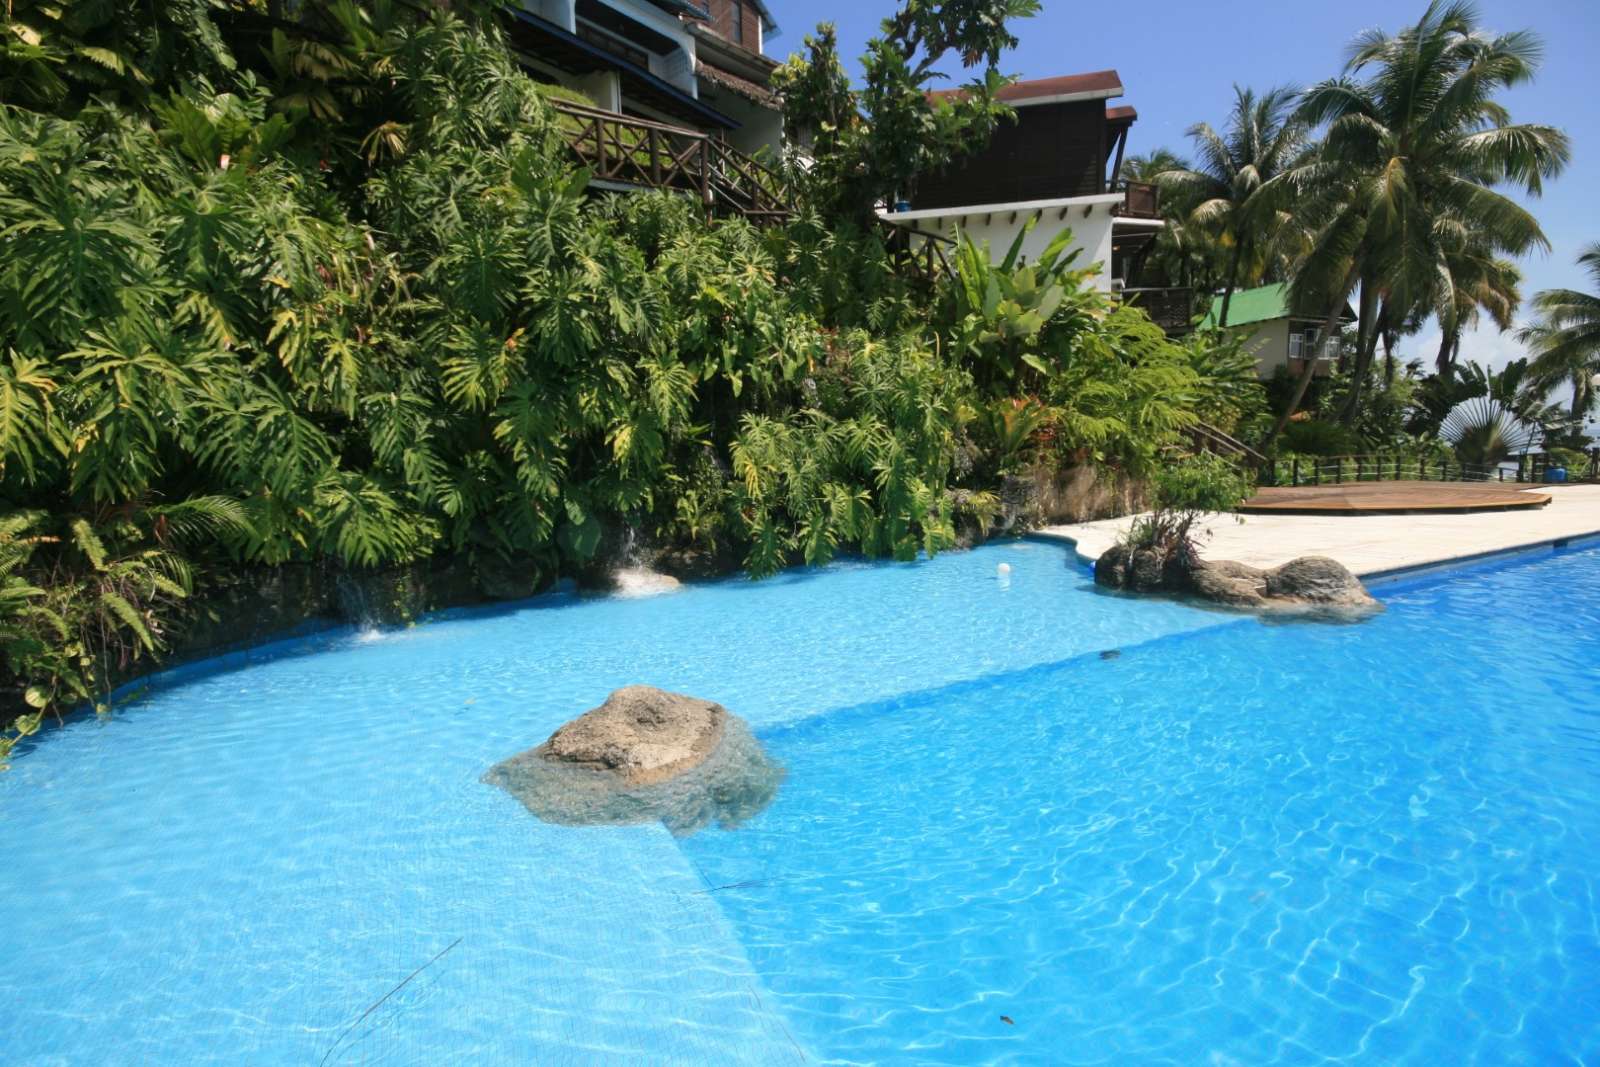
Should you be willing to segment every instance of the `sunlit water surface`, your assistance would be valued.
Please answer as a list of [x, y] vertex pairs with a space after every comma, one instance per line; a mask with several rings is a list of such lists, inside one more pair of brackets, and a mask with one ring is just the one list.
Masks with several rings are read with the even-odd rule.
[[[1389, 612], [1361, 626], [1281, 625], [1096, 593], [1060, 547], [1023, 542], [906, 565], [845, 565], [757, 584], [718, 581], [642, 599], [549, 598], [518, 610], [456, 617], [394, 634], [337, 634], [259, 653], [225, 670], [184, 672], [112, 718], [49, 731], [1, 777], [0, 1063], [598, 1063], [1585, 1063], [1600, 1050], [1600, 550], [1572, 550], [1380, 588]], [[637, 681], [706, 696], [745, 716], [788, 775], [775, 804], [743, 828], [675, 839], [658, 826], [584, 830], [544, 825], [479, 776], [619, 686]]]

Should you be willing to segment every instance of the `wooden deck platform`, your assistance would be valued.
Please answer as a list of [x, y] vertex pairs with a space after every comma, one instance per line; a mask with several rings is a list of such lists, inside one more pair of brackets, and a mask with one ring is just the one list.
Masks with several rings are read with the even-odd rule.
[[1420, 512], [1466, 512], [1518, 510], [1540, 508], [1550, 503], [1552, 497], [1540, 487], [1507, 483], [1401, 481], [1344, 483], [1335, 485], [1263, 488], [1237, 510], [1248, 514], [1390, 514]]

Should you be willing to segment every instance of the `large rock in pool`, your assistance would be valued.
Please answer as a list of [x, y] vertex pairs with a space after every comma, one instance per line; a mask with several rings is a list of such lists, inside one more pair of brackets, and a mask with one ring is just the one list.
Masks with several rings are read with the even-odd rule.
[[1382, 604], [1370, 595], [1360, 580], [1339, 562], [1325, 557], [1304, 556], [1267, 571], [1231, 561], [1196, 561], [1189, 569], [1188, 578], [1191, 589], [1201, 597], [1228, 606], [1281, 615], [1299, 615], [1341, 620], [1357, 620], [1384, 610]]
[[1093, 576], [1097, 584], [1130, 591], [1197, 597], [1222, 606], [1276, 616], [1300, 616], [1352, 622], [1381, 611], [1383, 605], [1371, 596], [1357, 577], [1335, 560], [1315, 556], [1301, 557], [1267, 571], [1233, 561], [1196, 559], [1177, 552], [1164, 556], [1155, 549], [1117, 544], [1097, 560]]
[[730, 828], [762, 811], [775, 796], [784, 771], [767, 758], [744, 722], [716, 703], [645, 686], [631, 686], [613, 692], [604, 703], [558, 729], [544, 744], [501, 762], [488, 771], [484, 780], [512, 792], [536, 817], [563, 825], [627, 824], [660, 820], [676, 835], [690, 834], [714, 822]]

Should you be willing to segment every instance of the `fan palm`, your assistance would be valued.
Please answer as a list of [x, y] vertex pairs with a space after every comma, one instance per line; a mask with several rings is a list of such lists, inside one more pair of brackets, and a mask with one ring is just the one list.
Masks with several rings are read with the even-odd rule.
[[1173, 168], [1156, 176], [1163, 189], [1195, 201], [1188, 215], [1192, 225], [1217, 233], [1222, 244], [1230, 248], [1218, 325], [1226, 327], [1231, 297], [1252, 257], [1267, 251], [1285, 218], [1265, 208], [1261, 192], [1265, 185], [1296, 161], [1305, 144], [1306, 126], [1294, 113], [1295, 91], [1276, 87], [1257, 97], [1254, 91], [1235, 85], [1235, 104], [1221, 134], [1204, 121], [1188, 130], [1199, 155], [1198, 166]]
[[[1492, 253], [1516, 255], [1549, 244], [1533, 215], [1493, 187], [1504, 182], [1536, 196], [1569, 159], [1568, 138], [1546, 125], [1514, 124], [1495, 95], [1532, 79], [1543, 51], [1537, 37], [1524, 31], [1492, 36], [1479, 29], [1477, 11], [1470, 3], [1434, 0], [1419, 21], [1395, 35], [1372, 30], [1355, 41], [1345, 76], [1313, 86], [1305, 95], [1299, 114], [1308, 124], [1327, 127], [1323, 142], [1310, 158], [1269, 183], [1271, 203], [1295, 206], [1316, 234], [1293, 279], [1292, 296], [1297, 303], [1328, 308], [1324, 334], [1331, 335], [1345, 302], [1360, 288], [1355, 404], [1375, 349], [1381, 304], [1407, 309], [1431, 298], [1464, 229], [1473, 235], [1469, 244]], [[1266, 439], [1275, 439], [1303, 398], [1316, 364], [1308, 359], [1290, 401]], [[1370, 71], [1369, 79], [1357, 82], [1353, 75]]]
[[1449, 412], [1442, 425], [1440, 435], [1453, 446], [1462, 463], [1491, 468], [1517, 455], [1524, 455], [1542, 442], [1543, 434], [1537, 425], [1524, 419], [1492, 396], [1483, 396], [1464, 401]]
[[1593, 408], [1597, 397], [1596, 378], [1600, 376], [1600, 241], [1585, 247], [1577, 262], [1591, 277], [1595, 292], [1562, 289], [1542, 291], [1533, 300], [1538, 317], [1536, 322], [1520, 332], [1519, 339], [1528, 344], [1533, 357], [1532, 374], [1535, 385], [1547, 392], [1565, 382], [1572, 387], [1571, 416], [1576, 423]]

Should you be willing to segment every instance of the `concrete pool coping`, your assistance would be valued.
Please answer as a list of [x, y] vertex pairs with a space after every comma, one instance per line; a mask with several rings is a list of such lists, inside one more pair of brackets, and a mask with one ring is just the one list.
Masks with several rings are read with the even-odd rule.
[[[1454, 566], [1518, 552], [1564, 546], [1576, 540], [1600, 536], [1600, 485], [1571, 485], [1552, 495], [1552, 502], [1542, 509], [1467, 513], [1349, 514], [1319, 515], [1295, 514], [1210, 515], [1200, 524], [1207, 535], [1201, 552], [1208, 558], [1233, 560], [1263, 569], [1277, 566], [1304, 555], [1331, 556], [1367, 582], [1380, 582], [1439, 567]], [[1045, 527], [1033, 535], [1071, 545], [1081, 562], [1092, 564], [1117, 541], [1137, 516]]]

